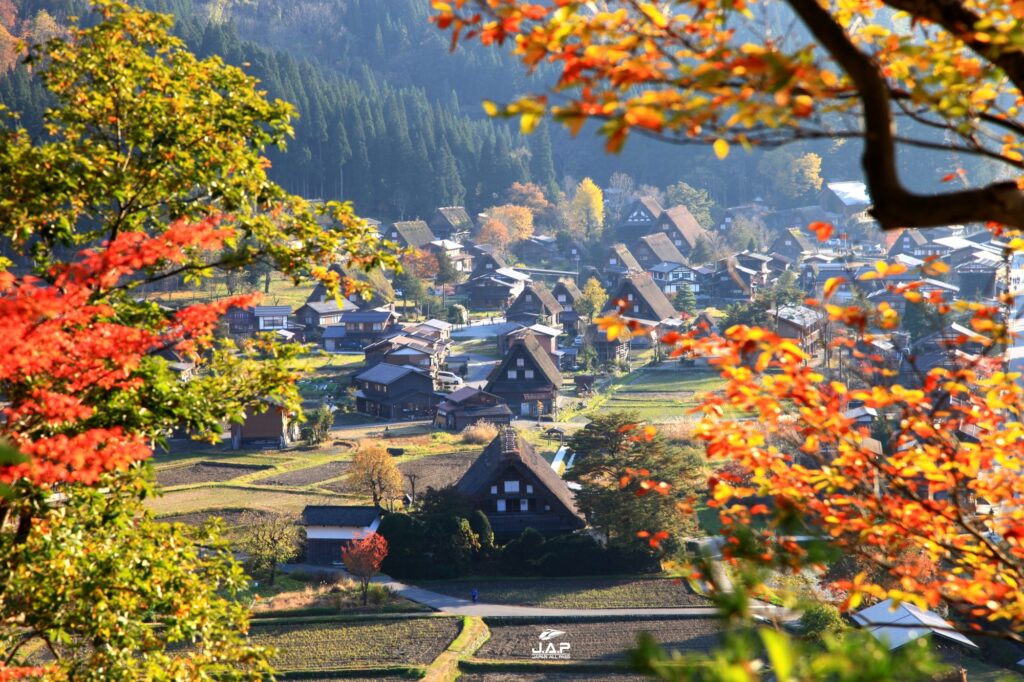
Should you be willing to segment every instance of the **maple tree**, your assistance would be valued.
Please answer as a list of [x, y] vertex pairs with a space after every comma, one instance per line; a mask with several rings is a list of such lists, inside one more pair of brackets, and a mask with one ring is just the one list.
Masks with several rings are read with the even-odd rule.
[[927, 195], [910, 192], [899, 182], [896, 152], [904, 146], [953, 151], [997, 161], [1013, 172], [1024, 167], [1024, 129], [1019, 119], [1024, 62], [1017, 47], [1024, 34], [1020, 4], [977, 0], [952, 0], [943, 3], [914, 0], [787, 0], [783, 3], [713, 0], [673, 0], [664, 3], [612, 0], [597, 6], [578, 0], [434, 0], [435, 24], [451, 33], [453, 42], [475, 40], [487, 45], [512, 44], [515, 55], [532, 71], [550, 64], [559, 75], [551, 93], [529, 95], [504, 105], [485, 103], [489, 113], [519, 116], [524, 131], [532, 131], [546, 114], [578, 133], [587, 120], [597, 120], [610, 150], [619, 150], [633, 132], [681, 143], [710, 144], [721, 158], [729, 153], [731, 144], [772, 146], [795, 139], [864, 138], [863, 164], [875, 216], [883, 228], [920, 227], [990, 221], [1024, 228], [1024, 193], [1013, 180]]
[[[267, 102], [249, 77], [215, 59], [199, 61], [168, 33], [170, 19], [111, 0], [96, 0], [93, 20], [29, 51], [34, 70], [55, 96], [44, 136], [35, 141], [12, 121], [0, 129], [0, 230], [18, 264], [0, 260], [0, 391], [5, 397], [0, 432], [0, 678], [91, 679], [261, 679], [271, 672], [267, 650], [247, 641], [248, 613], [241, 599], [248, 580], [214, 527], [195, 529], [155, 521], [143, 502], [154, 493], [148, 458], [176, 429], [211, 439], [267, 397], [293, 412], [300, 408], [292, 362], [301, 349], [260, 337], [238, 344], [215, 337], [215, 328], [229, 308], [253, 305], [258, 297], [245, 295], [169, 310], [139, 295], [141, 286], [179, 276], [197, 282], [214, 271], [267, 262], [296, 278], [317, 275], [332, 288], [356, 288], [324, 268], [339, 259], [357, 271], [382, 263], [397, 264], [347, 204], [324, 207], [321, 214], [267, 180], [261, 150], [290, 136], [288, 104]], [[167, 353], [196, 363], [195, 376], [184, 382], [164, 358]], [[26, 667], [40, 645], [47, 651], [45, 668]]]
[[364, 537], [355, 539], [350, 544], [342, 547], [342, 559], [347, 570], [359, 580], [364, 605], [367, 604], [370, 580], [380, 571], [381, 565], [388, 553], [388, 544], [385, 538], [377, 533], [371, 533]]
[[513, 241], [521, 241], [530, 237], [534, 231], [534, 213], [529, 207], [510, 204], [504, 205], [490, 208], [486, 212], [489, 220], [496, 220], [504, 224], [510, 236]]
[[502, 221], [494, 219], [488, 219], [483, 224], [477, 237], [477, 239], [480, 243], [489, 244], [495, 247], [499, 253], [505, 253], [509, 247], [510, 239], [509, 230]]

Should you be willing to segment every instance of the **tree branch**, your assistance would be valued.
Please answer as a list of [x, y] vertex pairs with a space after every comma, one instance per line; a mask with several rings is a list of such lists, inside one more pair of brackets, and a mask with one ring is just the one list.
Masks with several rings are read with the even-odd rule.
[[[889, 87], [874, 61], [853, 44], [842, 28], [816, 0], [786, 0], [814, 36], [831, 55], [853, 82], [863, 107], [866, 146], [861, 160], [874, 206], [870, 211], [882, 228], [888, 230], [906, 227], [932, 227], [963, 223], [994, 221], [1016, 227], [1024, 228], [1024, 195], [1014, 182], [996, 183], [980, 188], [933, 195], [923, 195], [910, 192], [900, 182], [896, 166], [896, 145]], [[922, 0], [891, 0], [890, 5], [904, 2], [916, 6], [933, 4]]]

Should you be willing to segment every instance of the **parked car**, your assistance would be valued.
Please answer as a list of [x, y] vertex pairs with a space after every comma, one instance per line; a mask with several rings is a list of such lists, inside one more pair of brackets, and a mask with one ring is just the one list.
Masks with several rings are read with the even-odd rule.
[[443, 388], [456, 388], [460, 386], [464, 383], [462, 378], [453, 372], [447, 371], [439, 371], [437, 374], [438, 381]]

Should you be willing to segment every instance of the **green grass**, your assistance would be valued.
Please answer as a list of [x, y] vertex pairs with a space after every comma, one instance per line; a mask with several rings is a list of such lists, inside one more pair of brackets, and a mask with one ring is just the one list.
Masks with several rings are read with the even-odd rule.
[[707, 600], [694, 594], [686, 583], [670, 578], [601, 577], [579, 578], [485, 578], [444, 581], [425, 581], [418, 584], [428, 589], [454, 596], [468, 599], [474, 586], [478, 589], [481, 602], [557, 608], [647, 608], [700, 605], [708, 605]]
[[345, 667], [371, 666], [377, 664], [427, 664], [445, 650], [458, 634], [460, 619], [447, 617], [420, 618], [342, 622], [276, 623], [264, 626], [259, 620], [254, 621], [250, 631], [250, 640], [255, 644], [277, 648], [277, 655], [271, 660], [276, 667], [285, 671], [308, 670], [327, 670]]

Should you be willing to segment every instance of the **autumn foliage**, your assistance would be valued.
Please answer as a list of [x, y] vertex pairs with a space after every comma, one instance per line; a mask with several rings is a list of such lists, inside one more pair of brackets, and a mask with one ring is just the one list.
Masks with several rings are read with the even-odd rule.
[[371, 533], [364, 537], [355, 539], [349, 545], [342, 547], [342, 558], [346, 568], [360, 583], [364, 605], [366, 605], [370, 580], [380, 571], [380, 567], [388, 552], [388, 545], [386, 539], [378, 533]]

